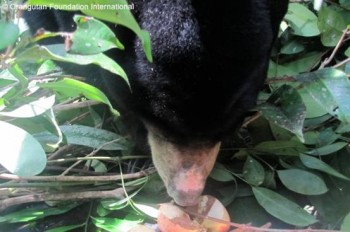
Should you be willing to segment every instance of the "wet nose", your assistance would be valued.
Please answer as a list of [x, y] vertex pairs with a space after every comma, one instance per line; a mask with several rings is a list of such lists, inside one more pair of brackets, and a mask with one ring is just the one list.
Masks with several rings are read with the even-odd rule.
[[198, 199], [202, 193], [203, 189], [204, 189], [205, 185], [206, 176], [203, 170], [199, 168], [193, 167], [186, 170], [182, 169], [174, 179], [173, 189], [169, 193], [174, 199], [176, 203], [182, 206], [186, 206], [195, 205], [198, 201]]

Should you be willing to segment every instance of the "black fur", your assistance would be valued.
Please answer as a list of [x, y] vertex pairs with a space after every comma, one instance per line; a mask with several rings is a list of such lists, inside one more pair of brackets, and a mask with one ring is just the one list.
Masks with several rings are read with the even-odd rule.
[[[122, 112], [142, 122], [149, 132], [149, 140], [154, 144], [152, 153], [161, 156], [169, 145], [174, 153], [180, 156], [211, 154], [212, 150], [201, 149], [201, 147], [211, 148], [239, 126], [246, 111], [254, 106], [257, 95], [266, 77], [270, 52], [278, 31], [278, 27], [287, 9], [288, 0], [225, 0], [217, 2], [205, 0], [130, 0], [135, 6], [134, 14], [142, 28], [150, 32], [152, 45], [153, 63], [148, 62], [139, 41], [131, 31], [119, 26], [112, 28], [126, 47], [125, 52], [116, 49], [106, 52], [125, 69], [130, 81], [132, 92], [121, 78], [117, 78], [107, 71], [100, 69], [92, 65], [73, 69], [63, 64], [65, 69], [75, 75], [86, 76], [93, 83], [104, 90]], [[25, 17], [33, 33], [42, 27], [52, 31], [73, 31], [72, 12], [48, 11], [25, 12]], [[201, 191], [201, 184], [194, 190], [188, 190], [189, 185], [167, 186], [169, 194], [173, 196], [177, 194], [179, 201], [192, 193], [192, 198], [182, 201], [183, 205], [192, 204]], [[185, 158], [179, 164], [181, 168], [191, 167], [197, 159]], [[176, 171], [164, 168], [165, 172], [172, 172], [169, 178], [161, 174], [164, 182], [172, 181]], [[159, 171], [164, 163], [171, 162], [171, 158], [159, 161]], [[162, 145], [163, 153], [159, 154], [154, 151], [158, 145]], [[56, 39], [46, 43], [62, 42]], [[198, 179], [206, 179], [207, 171], [205, 171], [204, 177]]]
[[[113, 51], [108, 53], [125, 68], [130, 80], [133, 94], [128, 94], [126, 89], [121, 90], [120, 85], [127, 87], [121, 83], [111, 83], [115, 78], [105, 78], [100, 81], [108, 81], [102, 88], [107, 88], [110, 96], [125, 109], [134, 113], [142, 120], [158, 128], [165, 137], [180, 143], [189, 143], [195, 141], [217, 141], [238, 126], [246, 110], [254, 106], [257, 94], [261, 87], [266, 75], [268, 59], [272, 44], [278, 30], [278, 25], [286, 10], [287, 0], [252, 0], [236, 1], [228, 0], [217, 3], [201, 0], [150, 0], [138, 1], [134, 0], [136, 16], [142, 28], [151, 32], [154, 62], [148, 63], [138, 40], [126, 29], [119, 29], [116, 33], [126, 45], [127, 51]], [[37, 11], [26, 13], [26, 18], [33, 32], [42, 27], [51, 31], [72, 31], [74, 23], [71, 18], [72, 12], [54, 11]], [[78, 70], [76, 74], [83, 75], [92, 72], [85, 70]], [[111, 75], [105, 71], [101, 70], [102, 76]]]

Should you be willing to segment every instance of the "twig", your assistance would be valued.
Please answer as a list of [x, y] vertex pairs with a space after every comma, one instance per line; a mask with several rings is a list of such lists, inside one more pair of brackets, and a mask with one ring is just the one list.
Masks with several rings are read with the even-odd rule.
[[88, 100], [80, 102], [75, 102], [67, 104], [62, 104], [54, 106], [53, 108], [55, 112], [59, 111], [63, 111], [67, 110], [83, 108], [90, 106], [92, 106], [96, 105], [101, 104], [100, 102], [91, 100]]
[[342, 44], [345, 38], [345, 37], [349, 31], [350, 30], [346, 29], [343, 32], [343, 33], [337, 44], [332, 53], [330, 57], [326, 58], [321, 64], [319, 68], [320, 69], [324, 68], [327, 65], [332, 61], [335, 55]]
[[57, 158], [65, 154], [65, 152], [69, 150], [70, 149], [72, 145], [63, 145], [62, 147], [58, 148], [59, 149], [54, 152], [48, 155], [48, 160], [56, 159]]
[[261, 112], [258, 112], [256, 113], [252, 116], [247, 119], [248, 120], [245, 120], [242, 126], [244, 128], [245, 128], [251, 123], [260, 117], [262, 114]]
[[131, 155], [129, 156], [124, 156], [120, 157], [120, 156], [113, 157], [103, 156], [85, 157], [66, 158], [64, 158], [53, 160], [48, 161], [48, 164], [59, 163], [69, 162], [78, 161], [98, 160], [100, 160], [114, 162], [119, 162], [124, 160], [143, 159], [149, 159], [152, 157], [145, 155], [138, 155], [140, 156], [135, 155]]
[[333, 68], [337, 68], [349, 62], [350, 62], [350, 57], [340, 62], [333, 66]]
[[24, 177], [20, 177], [16, 175], [10, 174], [0, 174], [0, 179], [10, 180], [25, 181], [33, 181], [54, 182], [100, 182], [115, 181], [123, 179], [133, 179], [143, 177], [152, 174], [156, 172], [155, 168], [150, 168], [139, 172], [128, 174], [119, 175], [101, 176], [46, 176], [42, 176]]
[[[17, 197], [9, 198], [8, 199], [0, 200], [0, 212], [11, 206], [18, 205], [26, 203], [38, 202], [47, 201], [58, 201], [65, 200], [63, 201], [72, 200], [80, 200], [110, 198], [124, 199], [124, 188], [117, 188], [117, 189], [105, 191], [90, 191], [75, 193], [77, 192], [61, 193], [54, 194], [52, 193], [36, 194]], [[128, 187], [128, 191], [135, 189], [135, 188]]]
[[[9, 182], [1, 184], [0, 183], [0, 188], [6, 188], [18, 190], [19, 189], [33, 189], [33, 191], [38, 191], [38, 189], [45, 190], [50, 189], [54, 189], [66, 187], [70, 187], [85, 186], [89, 184], [96, 184], [93, 182], [45, 182], [37, 183], [29, 182], [31, 183], [15, 182]], [[9, 197], [13, 196], [12, 192], [11, 194], [7, 196]], [[113, 182], [110, 183], [113, 184]]]
[[43, 74], [33, 76], [29, 76], [30, 81], [37, 80], [41, 80], [56, 79], [69, 78], [77, 80], [84, 81], [86, 80], [86, 78], [78, 76], [70, 75], [66, 75], [68, 74], [63, 75], [57, 74], [57, 71], [53, 71], [55, 72], [51, 72]]
[[[85, 175], [100, 176], [105, 175], [105, 172], [96, 171], [90, 170], [86, 170], [82, 168], [81, 169], [75, 168], [77, 169], [71, 169], [71, 174], [72, 172], [81, 174]], [[47, 165], [45, 168], [46, 171], [61, 171], [59, 172], [66, 170], [66, 168], [64, 167], [52, 165]]]
[[[105, 143], [95, 150], [86, 156], [86, 157], [90, 157], [93, 156], [105, 146], [106, 146], [113, 143], [117, 142], [122, 139], [120, 138], [113, 140]], [[80, 160], [76, 162], [66, 169], [61, 175], [62, 176], [66, 175], [71, 169], [78, 165], [83, 161], [81, 160]]]
[[76, 122], [81, 120], [90, 115], [91, 115], [91, 112], [87, 111], [88, 112], [85, 112], [81, 114], [80, 114], [73, 118], [67, 121], [66, 124], [70, 125], [74, 124], [78, 124]]
[[265, 84], [271, 84], [278, 83], [283, 82], [281, 83], [290, 82], [296, 82], [296, 79], [291, 76], [284, 76], [282, 77], [278, 77], [270, 78], [266, 79]]

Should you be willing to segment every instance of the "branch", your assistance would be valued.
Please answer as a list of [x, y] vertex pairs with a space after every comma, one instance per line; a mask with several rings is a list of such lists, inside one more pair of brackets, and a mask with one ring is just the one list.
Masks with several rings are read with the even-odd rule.
[[350, 30], [346, 29], [343, 32], [343, 33], [337, 44], [332, 53], [331, 56], [325, 59], [320, 66], [319, 70], [323, 68], [330, 63], [333, 59], [335, 55], [344, 41], [344, 40], [346, 36], [349, 31]]
[[44, 176], [24, 177], [20, 177], [16, 175], [10, 174], [0, 174], [0, 179], [12, 180], [23, 181], [35, 181], [56, 182], [102, 182], [115, 181], [123, 179], [133, 179], [143, 177], [152, 174], [156, 172], [155, 168], [150, 168], [139, 172], [128, 174], [119, 175], [99, 176]]
[[333, 68], [337, 68], [349, 62], [350, 62], [350, 58], [348, 58], [344, 60], [333, 66]]
[[290, 82], [296, 82], [295, 78], [294, 78], [291, 76], [285, 76], [283, 77], [275, 77], [266, 79], [265, 84], [271, 84], [278, 83], [283, 82], [281, 83]]
[[[93, 156], [100, 151], [103, 147], [113, 143], [117, 142], [122, 139], [120, 138], [113, 140], [105, 143], [100, 146], [100, 147], [93, 151], [89, 154], [84, 157], [91, 157]], [[62, 176], [66, 175], [68, 172], [76, 166], [80, 164], [82, 161], [83, 160], [79, 160], [77, 161], [65, 170], [61, 175]]]
[[60, 111], [70, 110], [75, 109], [83, 108], [95, 105], [101, 104], [100, 102], [92, 100], [87, 100], [80, 102], [76, 102], [65, 104], [60, 104], [53, 107], [53, 108], [55, 112]]
[[[0, 212], [11, 206], [20, 205], [20, 204], [38, 202], [46, 201], [77, 200], [97, 199], [114, 198], [121, 199], [125, 198], [124, 192], [124, 188], [117, 188], [117, 189], [105, 191], [90, 191], [75, 193], [76, 192], [60, 193], [54, 194], [50, 193], [38, 194], [29, 195], [5, 199], [0, 201]], [[135, 189], [135, 188], [128, 187], [127, 190], [129, 191]]]

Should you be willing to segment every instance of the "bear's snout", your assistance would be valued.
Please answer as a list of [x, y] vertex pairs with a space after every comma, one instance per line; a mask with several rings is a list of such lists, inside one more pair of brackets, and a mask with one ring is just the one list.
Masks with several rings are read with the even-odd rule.
[[168, 194], [174, 199], [176, 203], [183, 206], [187, 206], [196, 204], [200, 195], [201, 195], [205, 185], [206, 180], [214, 166], [217, 156], [219, 152], [221, 143], [217, 142], [210, 146], [182, 146], [163, 139], [155, 134], [150, 129], [148, 132], [148, 140], [151, 147], [152, 158], [155, 166], [167, 189]]

